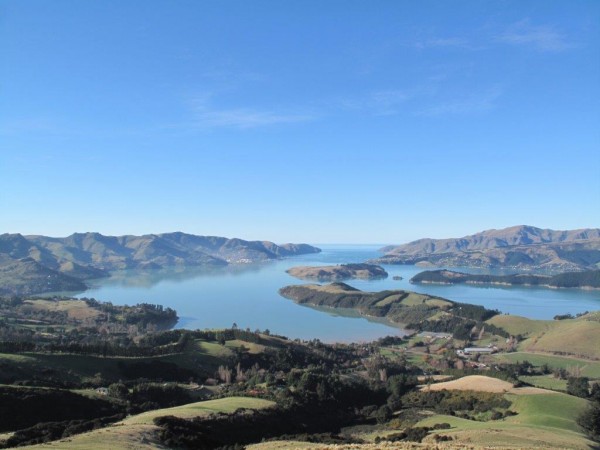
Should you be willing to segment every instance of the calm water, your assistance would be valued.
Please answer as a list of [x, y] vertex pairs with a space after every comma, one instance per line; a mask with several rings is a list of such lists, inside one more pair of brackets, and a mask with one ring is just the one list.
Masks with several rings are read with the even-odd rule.
[[[321, 254], [308, 255], [257, 265], [250, 265], [210, 271], [198, 270], [139, 272], [120, 272], [110, 278], [97, 280], [94, 288], [80, 295], [120, 304], [132, 304], [141, 302], [156, 303], [176, 309], [180, 318], [178, 327], [194, 329], [230, 327], [235, 321], [241, 328], [264, 329], [293, 338], [309, 339], [318, 338], [324, 341], [357, 341], [370, 340], [392, 334], [402, 334], [403, 330], [383, 323], [347, 314], [301, 306], [278, 295], [278, 289], [286, 285], [306, 283], [288, 275], [284, 270], [297, 265], [317, 265], [358, 262], [378, 256], [377, 246], [320, 246], [323, 250]], [[362, 290], [405, 289], [439, 296], [457, 301], [482, 305], [505, 312], [540, 319], [551, 319], [555, 314], [575, 313], [600, 309], [600, 291], [558, 290], [535, 288], [490, 288], [460, 285], [453, 286], [411, 285], [407, 280], [424, 269], [412, 266], [384, 266], [390, 275], [389, 279], [368, 281], [352, 280], [347, 283]], [[391, 280], [394, 275], [403, 276], [401, 281]]]

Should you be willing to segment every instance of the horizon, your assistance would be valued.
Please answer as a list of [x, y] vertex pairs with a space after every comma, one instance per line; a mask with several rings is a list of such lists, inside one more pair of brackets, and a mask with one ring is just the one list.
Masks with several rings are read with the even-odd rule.
[[10, 0], [0, 6], [2, 21], [1, 60], [10, 70], [0, 71], [3, 92], [0, 102], [0, 232], [68, 236], [72, 230], [96, 230], [104, 235], [146, 234], [178, 229], [196, 235], [234, 236], [249, 240], [359, 244], [374, 241], [398, 243], [463, 236], [522, 223], [558, 230], [599, 227], [600, 221], [600, 64], [600, 3], [592, 1], [569, 3], [529, 1], [447, 3], [439, 1], [404, 3], [381, 1], [376, 8], [357, 2], [305, 2], [295, 5], [267, 2], [98, 2]]
[[374, 247], [379, 246], [383, 247], [387, 246], [408, 244], [416, 241], [429, 239], [434, 240], [456, 239], [465, 238], [481, 233], [493, 231], [500, 231], [515, 228], [527, 227], [534, 228], [545, 231], [576, 231], [583, 230], [600, 229], [599, 227], [588, 227], [569, 230], [559, 230], [522, 224], [523, 225], [515, 225], [499, 229], [495, 228], [488, 229], [466, 234], [462, 236], [442, 237], [441, 238], [423, 237], [414, 240], [403, 242], [382, 242], [378, 243], [372, 242], [325, 242], [293, 241], [285, 240], [276, 242], [268, 239], [252, 239], [241, 236], [231, 236], [209, 235], [197, 234], [179, 230], [138, 234], [133, 234], [129, 233], [123, 234], [107, 234], [96, 231], [76, 231], [66, 235], [56, 236], [45, 235], [38, 233], [26, 234], [18, 232], [4, 234], [18, 234], [25, 237], [30, 236], [43, 236], [55, 239], [63, 239], [76, 234], [99, 234], [106, 237], [139, 236], [150, 236], [155, 235], [180, 233], [205, 237], [216, 237], [230, 239], [239, 239], [247, 241], [254, 241], [261, 242], [268, 241], [273, 242], [278, 245], [289, 244], [307, 244], [315, 246], [370, 246]]

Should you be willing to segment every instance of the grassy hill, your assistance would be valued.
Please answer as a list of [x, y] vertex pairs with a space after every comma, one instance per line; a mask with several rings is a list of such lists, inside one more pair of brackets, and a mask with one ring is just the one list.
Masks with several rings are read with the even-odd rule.
[[229, 397], [220, 399], [198, 402], [177, 407], [156, 410], [132, 416], [111, 426], [78, 435], [65, 439], [39, 445], [20, 447], [26, 449], [41, 449], [52, 448], [68, 450], [106, 450], [137, 449], [141, 450], [167, 448], [162, 446], [156, 437], [158, 427], [153, 424], [154, 417], [173, 416], [187, 419], [206, 416], [212, 413], [230, 413], [239, 408], [257, 409], [272, 408], [274, 403], [266, 400], [244, 397]]
[[454, 441], [485, 446], [520, 448], [555, 448], [588, 449], [593, 445], [580, 431], [574, 419], [588, 406], [586, 400], [564, 394], [547, 391], [549, 393], [520, 395], [512, 394], [506, 394], [506, 398], [512, 402], [511, 409], [519, 414], [494, 422], [478, 422], [447, 415], [435, 415], [421, 421], [416, 425], [423, 426], [430, 426], [436, 423], [448, 423], [452, 426], [442, 434], [452, 436]]
[[342, 265], [324, 266], [299, 266], [288, 269], [287, 273], [297, 278], [310, 280], [333, 281], [340, 281], [350, 279], [378, 279], [387, 278], [388, 274], [382, 267], [370, 264], [340, 264]]
[[592, 312], [573, 319], [555, 320], [549, 321], [533, 320], [522, 317], [509, 315], [498, 315], [488, 320], [487, 322], [503, 329], [513, 335], [523, 336], [517, 348], [524, 352], [536, 352], [580, 357], [590, 359], [600, 359], [600, 312]]

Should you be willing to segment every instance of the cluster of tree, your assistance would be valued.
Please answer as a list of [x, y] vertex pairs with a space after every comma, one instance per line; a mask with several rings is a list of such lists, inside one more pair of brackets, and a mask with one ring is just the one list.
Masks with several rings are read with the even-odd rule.
[[455, 415], [473, 420], [477, 417], [479, 417], [478, 413], [489, 412], [497, 412], [502, 414], [498, 417], [504, 417], [504, 412], [507, 411], [511, 404], [502, 394], [484, 392], [464, 391], [452, 391], [442, 390], [440, 391], [412, 391], [406, 394], [402, 399], [403, 405], [408, 407], [432, 410], [440, 414]]
[[[402, 432], [390, 434], [384, 437], [378, 436], [375, 439], [375, 444], [379, 444], [383, 442], [396, 442], [403, 441], [420, 442], [432, 431], [437, 428], [431, 427], [406, 427]], [[449, 429], [449, 424], [442, 424], [447, 425]], [[445, 426], [441, 428], [446, 428]]]
[[406, 374], [395, 374], [382, 381], [377, 377], [369, 382], [361, 379], [342, 377], [320, 365], [290, 370], [272, 398], [278, 402], [277, 410], [255, 411], [242, 410], [230, 415], [218, 415], [202, 419], [185, 420], [172, 417], [156, 418], [155, 423], [161, 427], [160, 438], [165, 445], [180, 448], [212, 449], [225, 446], [242, 445], [270, 438], [287, 438], [300, 439], [316, 442], [349, 443], [335, 434], [340, 427], [372, 420], [385, 421], [390, 419], [393, 411], [401, 406], [400, 398], [416, 385], [416, 378]]
[[160, 427], [159, 438], [167, 447], [200, 450], [226, 447], [239, 446], [275, 437], [304, 434], [308, 436], [317, 433], [336, 431], [342, 426], [352, 420], [352, 415], [334, 409], [312, 408], [297, 406], [292, 408], [257, 411], [240, 409], [231, 414], [223, 414], [213, 415], [207, 418], [197, 418], [189, 420], [177, 418], [172, 416], [160, 417], [153, 421]]
[[578, 417], [577, 422], [592, 440], [600, 443], [600, 383], [594, 383], [588, 396], [590, 404], [586, 410]]
[[156, 409], [172, 407], [192, 402], [193, 399], [188, 390], [181, 387], [175, 384], [170, 384], [142, 383], [134, 385], [130, 392], [123, 383], [117, 383], [109, 386], [109, 394], [121, 399], [131, 402], [127, 412], [134, 414], [144, 411]]
[[[83, 299], [89, 308], [98, 312], [83, 319], [69, 316], [66, 311], [36, 306], [20, 297], [0, 298], [0, 349], [4, 352], [36, 351], [57, 352], [109, 356], [152, 356], [173, 352], [172, 348], [136, 345], [139, 337], [162, 328], [169, 328], [177, 322], [177, 314], [173, 309], [145, 303], [132, 306], [120, 306], [99, 302], [94, 299]], [[76, 299], [57, 297], [44, 299], [43, 302], [80, 301]]]
[[589, 311], [584, 311], [586, 312], [578, 313], [574, 316], [572, 314], [568, 313], [566, 314], [556, 315], [552, 318], [555, 320], [561, 320], [572, 319], [584, 316], [584, 315], [589, 314]]
[[177, 322], [178, 318], [176, 310], [157, 304], [142, 303], [131, 306], [118, 306], [114, 305], [110, 302], [100, 302], [93, 298], [82, 298], [88, 306], [98, 310], [107, 315], [111, 315], [128, 324], [137, 324], [144, 328], [149, 324], [159, 325], [166, 328], [170, 328]]
[[156, 360], [142, 361], [134, 362], [118, 361], [117, 366], [120, 373], [124, 379], [135, 380], [141, 379], [161, 381], [187, 381], [193, 378], [197, 378], [200, 373], [180, 366], [172, 362]]

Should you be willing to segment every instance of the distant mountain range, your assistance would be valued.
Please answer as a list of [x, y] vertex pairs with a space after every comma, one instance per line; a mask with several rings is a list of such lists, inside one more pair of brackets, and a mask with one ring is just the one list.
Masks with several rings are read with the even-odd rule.
[[511, 268], [529, 270], [574, 271], [600, 269], [600, 228], [560, 231], [522, 225], [498, 230], [489, 230], [460, 238], [444, 239], [422, 239], [402, 245], [381, 248], [385, 255], [369, 262], [377, 264], [416, 264], [424, 266], [444, 266], [453, 267], [462, 266], [492, 268]]
[[157, 269], [170, 267], [209, 266], [215, 267], [236, 264], [259, 262], [308, 253], [318, 253], [321, 249], [305, 244], [291, 244], [277, 245], [268, 241], [249, 241], [210, 236], [199, 236], [177, 232], [137, 236], [107, 236], [97, 233], [76, 233], [63, 239], [43, 236], [24, 236], [20, 234], [0, 234], [0, 293], [24, 293], [47, 292], [57, 290], [77, 290], [68, 287], [83, 286], [82, 280], [107, 276], [110, 271], [125, 269]]

